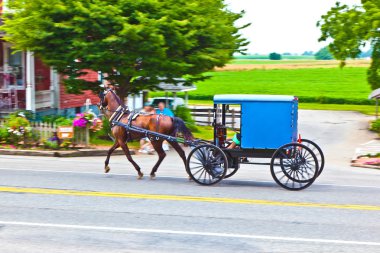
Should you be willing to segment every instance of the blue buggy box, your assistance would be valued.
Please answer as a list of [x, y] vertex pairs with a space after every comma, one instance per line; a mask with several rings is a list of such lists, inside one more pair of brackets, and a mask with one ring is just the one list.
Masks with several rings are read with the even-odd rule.
[[285, 144], [292, 142], [296, 142], [298, 133], [297, 125], [298, 115], [298, 98], [294, 96], [276, 95], [247, 95], [241, 94], [237, 95], [214, 95], [214, 104], [241, 105], [241, 148], [248, 149], [276, 149]]

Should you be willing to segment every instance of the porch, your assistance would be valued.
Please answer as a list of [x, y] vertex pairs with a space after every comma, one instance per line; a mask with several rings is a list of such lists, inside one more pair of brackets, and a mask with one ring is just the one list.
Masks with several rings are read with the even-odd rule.
[[58, 79], [58, 75], [49, 67], [44, 64], [30, 52], [14, 52], [9, 44], [5, 42], [0, 42], [0, 117], [3, 117], [8, 114], [19, 109], [35, 112], [58, 108], [58, 92], [59, 88]]

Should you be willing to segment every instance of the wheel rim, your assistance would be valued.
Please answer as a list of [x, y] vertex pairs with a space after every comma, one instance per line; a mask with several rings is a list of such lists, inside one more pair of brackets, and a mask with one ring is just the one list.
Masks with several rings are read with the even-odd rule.
[[228, 178], [234, 175], [238, 170], [238, 168], [228, 168], [226, 174], [224, 178]]
[[279, 148], [274, 154], [271, 161], [271, 170], [272, 176], [276, 182], [278, 184], [284, 188], [290, 190], [299, 190], [304, 189], [310, 186], [314, 181], [318, 174], [318, 161], [314, 153], [309, 148], [304, 145], [296, 143], [287, 144]]
[[322, 151], [320, 147], [314, 142], [307, 139], [302, 139], [302, 144], [306, 146], [312, 150], [316, 156], [318, 161], [319, 166], [318, 171], [318, 176], [321, 174], [324, 168], [325, 161], [323, 152]]
[[196, 147], [191, 151], [187, 160], [187, 171], [191, 178], [198, 183], [204, 185], [209, 185], [214, 184], [218, 182], [223, 179], [226, 173], [227, 165], [227, 159], [225, 155], [222, 150], [215, 146], [211, 145], [202, 145], [197, 147]]

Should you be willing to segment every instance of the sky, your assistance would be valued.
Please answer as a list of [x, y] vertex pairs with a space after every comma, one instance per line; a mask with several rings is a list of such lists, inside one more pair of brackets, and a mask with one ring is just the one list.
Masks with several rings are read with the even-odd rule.
[[[251, 42], [248, 46], [248, 53], [252, 53], [267, 54], [272, 52], [283, 53], [301, 54], [306, 51], [311, 51], [316, 52], [328, 43], [318, 42], [320, 35], [320, 30], [315, 24], [320, 20], [322, 15], [326, 14], [329, 9], [335, 5], [336, 0], [240, 0], [224, 0], [230, 10], [237, 12], [245, 10], [245, 16], [238, 24], [242, 24], [251, 23], [251, 26], [241, 31], [243, 36]], [[354, 5], [360, 5], [360, 0], [340, 0], [341, 4]]]

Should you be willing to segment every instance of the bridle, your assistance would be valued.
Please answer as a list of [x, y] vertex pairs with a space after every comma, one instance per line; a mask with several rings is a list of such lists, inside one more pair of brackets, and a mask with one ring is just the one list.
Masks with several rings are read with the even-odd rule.
[[100, 103], [99, 101], [98, 106], [101, 111], [105, 110], [106, 111], [113, 112], [117, 112], [109, 109], [108, 110], [108, 105], [109, 104], [105, 105], [104, 99], [109, 92], [111, 92], [111, 93], [116, 100], [119, 106], [121, 106], [126, 109], [128, 108], [122, 103], [120, 99], [111, 88], [109, 88], [104, 91], [101, 91], [98, 96], [100, 99]]

